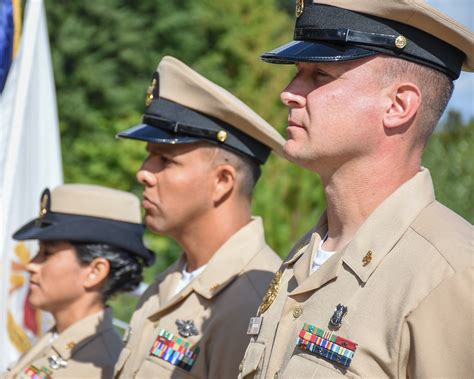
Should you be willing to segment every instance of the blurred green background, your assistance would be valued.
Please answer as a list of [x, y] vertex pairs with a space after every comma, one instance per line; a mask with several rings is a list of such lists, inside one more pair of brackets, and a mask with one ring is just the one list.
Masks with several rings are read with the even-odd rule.
[[[46, 1], [47, 15], [57, 92], [65, 182], [94, 183], [131, 191], [140, 196], [142, 190], [135, 180], [135, 173], [145, 156], [145, 144], [127, 140], [116, 141], [114, 134], [139, 122], [144, 108], [145, 93], [157, 64], [164, 55], [172, 55], [182, 60], [213, 81], [233, 92], [271, 123], [284, 135], [287, 113], [279, 99], [279, 93], [291, 77], [293, 67], [264, 64], [259, 58], [260, 54], [292, 38], [294, 3], [286, 0], [222, 0], [218, 1], [158, 0], [128, 0], [72, 1]], [[253, 213], [263, 216], [268, 243], [284, 258], [295, 241], [315, 223], [325, 206], [322, 187], [318, 176], [272, 156], [265, 167], [254, 197]], [[474, 217], [474, 119], [466, 120], [456, 110], [450, 110], [429, 143], [423, 164], [430, 169], [434, 180], [438, 199], [473, 223]], [[146, 237], [147, 243], [157, 254], [156, 265], [145, 270], [145, 281], [149, 283], [179, 256], [179, 247], [171, 240], [148, 233]], [[138, 299], [128, 295], [120, 295], [111, 302], [117, 318], [128, 321]]]

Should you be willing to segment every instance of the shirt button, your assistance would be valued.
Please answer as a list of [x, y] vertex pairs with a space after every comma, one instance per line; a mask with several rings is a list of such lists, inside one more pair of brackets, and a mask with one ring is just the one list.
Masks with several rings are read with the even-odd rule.
[[293, 317], [296, 318], [300, 317], [303, 312], [303, 308], [301, 306], [297, 306], [293, 311]]
[[279, 377], [279, 372], [277, 372], [279, 371], [275, 372], [274, 377], [273, 375], [274, 379], [278, 379]]

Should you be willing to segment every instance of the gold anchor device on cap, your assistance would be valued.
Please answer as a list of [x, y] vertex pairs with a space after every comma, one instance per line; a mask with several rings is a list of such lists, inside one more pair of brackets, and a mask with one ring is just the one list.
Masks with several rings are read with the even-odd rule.
[[146, 107], [141, 124], [119, 133], [117, 137], [135, 139], [160, 144], [187, 144], [204, 142], [216, 145], [247, 157], [260, 164], [264, 164], [272, 149], [281, 156], [284, 140], [276, 130], [246, 105], [230, 93], [202, 76], [180, 61], [171, 57], [164, 57], [152, 77], [151, 85], [147, 88], [145, 100]]
[[263, 60], [272, 63], [286, 64], [296, 62], [333, 62], [360, 59], [379, 54], [393, 56], [433, 68], [446, 74], [453, 80], [458, 78], [461, 70], [474, 71], [474, 63], [473, 34], [462, 25], [445, 17], [423, 0], [404, 1], [368, 0], [297, 0], [295, 9], [296, 21], [294, 32], [294, 40], [262, 55]]

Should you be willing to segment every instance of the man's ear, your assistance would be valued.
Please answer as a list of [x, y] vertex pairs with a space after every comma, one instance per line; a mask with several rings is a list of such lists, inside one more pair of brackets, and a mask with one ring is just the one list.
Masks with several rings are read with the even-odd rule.
[[214, 204], [217, 205], [229, 197], [232, 192], [235, 188], [236, 184], [236, 176], [237, 174], [235, 169], [232, 165], [228, 164], [221, 164], [216, 167], [214, 174], [213, 199], [212, 199]]
[[97, 286], [102, 284], [107, 278], [110, 271], [110, 264], [108, 260], [101, 257], [97, 257], [93, 261], [89, 263], [89, 273], [84, 282], [84, 287], [87, 289], [91, 289]]
[[396, 133], [396, 129], [407, 125], [415, 118], [421, 104], [421, 91], [415, 84], [409, 82], [403, 83], [394, 84], [389, 90], [388, 96], [389, 100], [383, 116], [383, 123], [385, 128], [392, 129], [392, 132]]

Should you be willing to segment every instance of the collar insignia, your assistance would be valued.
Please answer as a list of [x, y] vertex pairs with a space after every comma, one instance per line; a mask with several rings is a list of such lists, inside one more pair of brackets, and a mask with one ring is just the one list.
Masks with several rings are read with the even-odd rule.
[[371, 261], [373, 257], [373, 254], [371, 250], [369, 250], [363, 258], [362, 261], [362, 266], [364, 267], [368, 265]]

